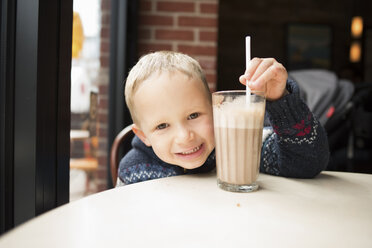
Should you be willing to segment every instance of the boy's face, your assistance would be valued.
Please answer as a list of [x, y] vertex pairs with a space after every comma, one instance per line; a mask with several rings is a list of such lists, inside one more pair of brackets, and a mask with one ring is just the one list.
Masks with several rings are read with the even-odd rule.
[[201, 166], [214, 148], [213, 120], [211, 103], [208, 99], [206, 90], [202, 82], [197, 79], [191, 78], [180, 72], [171, 73], [165, 72], [160, 74], [156, 73], [152, 76], [143, 82], [134, 95], [135, 111], [137, 118], [139, 121], [138, 125], [134, 125], [134, 130], [137, 135], [147, 146], [151, 146], [158, 157], [168, 163], [177, 165], [187, 169], [192, 169]]

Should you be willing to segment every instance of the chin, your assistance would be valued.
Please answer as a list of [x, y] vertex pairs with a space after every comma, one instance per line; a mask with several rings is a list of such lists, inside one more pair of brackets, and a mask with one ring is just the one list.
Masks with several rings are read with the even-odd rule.
[[206, 159], [201, 162], [189, 163], [180, 163], [180, 166], [185, 169], [189, 169], [189, 170], [198, 168], [200, 167], [205, 163]]
[[190, 170], [198, 168], [202, 166], [202, 164], [200, 165], [195, 165], [197, 166], [193, 165], [180, 165], [182, 168]]

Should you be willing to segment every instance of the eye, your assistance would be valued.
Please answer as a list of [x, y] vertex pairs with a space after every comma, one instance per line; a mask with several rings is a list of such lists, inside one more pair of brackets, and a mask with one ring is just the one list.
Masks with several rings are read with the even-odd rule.
[[200, 114], [198, 113], [193, 113], [189, 115], [188, 120], [195, 119], [198, 117], [199, 117]]
[[156, 128], [157, 130], [161, 130], [167, 128], [169, 125], [165, 123], [161, 123], [163, 124], [159, 124]]

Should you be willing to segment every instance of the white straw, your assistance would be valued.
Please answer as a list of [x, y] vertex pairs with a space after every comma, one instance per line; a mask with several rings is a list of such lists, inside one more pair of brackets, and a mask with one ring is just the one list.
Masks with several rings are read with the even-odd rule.
[[[250, 60], [251, 60], [251, 38], [250, 36], [246, 36], [245, 41], [246, 59], [246, 69], [248, 69], [248, 65]], [[250, 102], [251, 90], [248, 85], [248, 79], [246, 82], [246, 100], [247, 106]]]

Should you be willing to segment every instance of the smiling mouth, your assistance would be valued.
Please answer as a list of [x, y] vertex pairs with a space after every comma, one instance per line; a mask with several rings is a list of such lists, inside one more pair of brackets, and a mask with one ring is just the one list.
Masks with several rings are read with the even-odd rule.
[[189, 155], [198, 151], [199, 151], [202, 146], [201, 144], [200, 146], [198, 146], [196, 147], [191, 150], [185, 152], [181, 152], [180, 154], [185, 155]]

